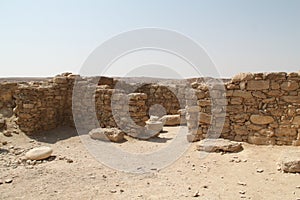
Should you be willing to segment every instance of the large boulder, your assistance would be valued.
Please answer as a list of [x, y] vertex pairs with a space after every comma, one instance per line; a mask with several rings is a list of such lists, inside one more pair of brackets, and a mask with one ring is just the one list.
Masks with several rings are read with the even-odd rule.
[[40, 147], [34, 148], [30, 150], [25, 154], [25, 158], [28, 160], [41, 160], [46, 159], [51, 156], [52, 152], [53, 152], [52, 148], [44, 146], [42, 146]]
[[270, 85], [270, 80], [251, 80], [247, 82], [247, 90], [265, 90], [269, 89]]
[[243, 150], [242, 144], [237, 142], [235, 142], [228, 140], [219, 138], [217, 139], [204, 139], [197, 143], [196, 147], [198, 151], [213, 152], [231, 152], [229, 153], [239, 152]]
[[281, 84], [281, 88], [282, 90], [291, 91], [297, 90], [299, 87], [299, 85], [297, 81], [286, 81], [288, 82], [284, 82]]
[[283, 156], [280, 161], [279, 164], [279, 168], [280, 166], [281, 171], [288, 173], [300, 173], [300, 151], [296, 152], [290, 152]]
[[118, 142], [122, 142], [124, 139], [124, 133], [120, 130], [116, 128], [96, 128], [98, 129], [94, 129], [89, 132], [89, 135], [92, 139], [106, 141]]
[[259, 136], [261, 137], [257, 136], [250, 136], [248, 137], [248, 141], [250, 144], [261, 145], [275, 145], [276, 141], [275, 142], [275, 138], [265, 137]]

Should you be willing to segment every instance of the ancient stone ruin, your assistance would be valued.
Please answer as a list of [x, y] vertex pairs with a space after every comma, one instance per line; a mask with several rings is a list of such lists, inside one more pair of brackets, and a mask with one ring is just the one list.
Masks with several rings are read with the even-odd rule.
[[[30, 81], [24, 82], [4, 81], [0, 82], [0, 131], [8, 135], [15, 131], [22, 131], [29, 135], [42, 131], [50, 130], [60, 126], [74, 126], [74, 120], [77, 128], [83, 127], [87, 132], [98, 127], [107, 128], [119, 128], [127, 134], [137, 138], [145, 129], [146, 121], [153, 115], [163, 118], [167, 125], [187, 125], [189, 132], [186, 138], [190, 141], [197, 141], [207, 138], [219, 137], [236, 141], [248, 142], [254, 144], [291, 145], [300, 146], [300, 73], [281, 73], [244, 73], [236, 75], [230, 80], [224, 80], [224, 84], [210, 84], [212, 79], [162, 80], [149, 83], [137, 83], [120, 78], [94, 77], [82, 77], [68, 73], [40, 81]], [[86, 91], [92, 91], [93, 96], [86, 97]], [[91, 114], [95, 109], [96, 121]], [[80, 118], [77, 122], [74, 118], [74, 114]]]

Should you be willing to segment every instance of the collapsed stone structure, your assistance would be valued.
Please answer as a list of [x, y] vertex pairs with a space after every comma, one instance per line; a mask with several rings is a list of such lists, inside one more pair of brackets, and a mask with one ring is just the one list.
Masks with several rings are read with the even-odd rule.
[[[130, 83], [120, 78], [94, 77], [82, 77], [67, 73], [43, 81], [23, 82], [0, 82], [0, 113], [3, 118], [15, 117], [19, 129], [28, 134], [54, 129], [59, 126], [66, 125], [74, 126], [74, 120], [77, 128], [84, 127], [87, 131], [99, 127], [119, 127], [127, 133], [140, 131], [148, 119], [152, 106], [159, 105], [164, 108], [164, 114], [171, 115], [184, 113], [189, 132], [188, 139], [194, 141], [209, 137], [220, 137], [232, 140], [248, 142], [255, 144], [300, 145], [300, 73], [281, 73], [244, 73], [235, 76], [223, 84], [211, 85], [202, 81], [206, 79], [190, 79], [183, 81], [177, 80], [147, 83]], [[79, 116], [79, 120], [73, 119], [74, 115]], [[220, 133], [215, 129], [220, 128]], [[181, 111], [184, 107], [186, 112]]]

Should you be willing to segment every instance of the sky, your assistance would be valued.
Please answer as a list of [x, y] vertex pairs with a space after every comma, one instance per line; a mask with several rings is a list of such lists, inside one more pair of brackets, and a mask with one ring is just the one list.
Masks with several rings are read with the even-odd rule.
[[[0, 0], [0, 77], [54, 76], [63, 72], [69, 72], [78, 73], [90, 54], [100, 45], [114, 36], [123, 32], [146, 27], [154, 27], [176, 31], [191, 38], [203, 47], [215, 65], [221, 77], [230, 77], [240, 72], [300, 71], [300, 0], [254, 0], [250, 1], [234, 0], [153, 0], [149, 1], [143, 0], [48, 0], [41, 1], [37, 0]], [[117, 67], [107, 75], [119, 75]]]

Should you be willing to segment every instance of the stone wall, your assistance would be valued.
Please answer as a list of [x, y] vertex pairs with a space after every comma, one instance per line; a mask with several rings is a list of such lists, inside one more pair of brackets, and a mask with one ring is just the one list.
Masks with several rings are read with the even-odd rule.
[[18, 85], [18, 89], [16, 89], [14, 94], [16, 107], [15, 106], [14, 112], [17, 118], [17, 123], [22, 131], [29, 134], [34, 133], [40, 131], [50, 130], [62, 125], [68, 125], [72, 124], [72, 92], [71, 90], [74, 79], [67, 76], [56, 76], [53, 80], [42, 82], [35, 82], [20, 84]]
[[2, 115], [4, 117], [11, 117], [13, 114], [13, 108], [15, 107], [14, 96], [16, 90], [18, 86], [17, 83], [16, 83], [2, 82], [4, 83], [0, 83], [0, 115]]
[[[172, 85], [166, 86], [168, 85], [150, 84], [145, 84], [137, 89], [137, 92], [141, 92], [147, 94], [148, 97], [146, 101], [147, 111], [148, 112], [151, 107], [157, 105], [161, 105], [165, 110], [165, 114], [171, 115], [176, 114], [178, 114], [178, 110], [185, 108], [186, 103], [185, 100], [185, 87], [177, 85]], [[159, 113], [157, 114], [160, 118], [161, 117]]]
[[[299, 85], [300, 77], [299, 73], [259, 73], [255, 74], [247, 73], [237, 75], [230, 81], [225, 84], [225, 92], [222, 93], [218, 88], [209, 91], [207, 86], [199, 83], [196, 87], [197, 105], [190, 105], [187, 109], [187, 117], [190, 135], [189, 136], [191, 140], [199, 140], [206, 137], [214, 137], [219, 134], [213, 129], [222, 125], [222, 116], [225, 116], [224, 126], [221, 132], [221, 137], [233, 140], [247, 142], [257, 144], [300, 145], [300, 90]], [[213, 100], [210, 96], [211, 92], [217, 94]], [[222, 97], [226, 97], [224, 102], [220, 101]], [[214, 115], [211, 114], [213, 109]]]
[[[132, 93], [128, 94], [123, 91], [120, 91], [107, 87], [107, 85], [99, 85], [96, 87], [93, 86], [89, 87], [86, 80], [83, 80], [81, 85], [79, 82], [79, 87], [74, 96], [73, 107], [74, 113], [76, 116], [76, 127], [91, 129], [99, 127], [120, 127], [129, 126], [129, 118], [137, 125], [144, 126], [146, 121], [148, 120], [146, 103], [147, 95], [143, 93]], [[91, 92], [90, 94], [94, 95], [93, 97], [85, 96], [81, 96], [88, 90], [95, 91], [95, 93]], [[96, 113], [96, 116], [93, 114]]]
[[3, 132], [4, 135], [9, 136], [12, 134], [9, 132], [7, 132], [7, 128], [11, 130], [11, 132], [15, 132], [15, 131], [17, 127], [13, 126], [10, 126], [11, 123], [10, 122], [15, 120], [15, 118], [13, 118], [14, 114], [13, 109], [15, 107], [14, 96], [13, 96], [17, 87], [17, 83], [10, 83], [4, 82], [6, 83], [0, 83], [0, 132]]
[[[128, 125], [129, 122], [123, 119], [128, 118], [132, 119], [134, 123], [144, 126], [144, 122], [148, 119], [145, 103], [148, 95], [141, 93], [127, 94], [123, 92], [117, 92], [114, 88], [115, 82], [113, 78], [101, 77], [84, 78], [67, 73], [55, 77], [47, 81], [15, 83], [6, 83], [1, 85], [1, 104], [11, 107], [11, 115], [15, 115], [17, 119], [16, 122], [20, 129], [27, 134], [50, 130], [63, 125], [74, 126], [73, 110], [80, 120], [76, 121], [76, 127], [90, 129], [97, 127], [115, 127], [122, 126], [122, 123]], [[75, 79], [78, 79], [78, 85], [79, 89], [74, 96], [76, 101], [72, 102]], [[111, 100], [116, 100], [114, 111], [113, 116]], [[92, 93], [87, 93], [88, 90], [92, 90]], [[90, 94], [94, 95], [92, 97], [86, 96]], [[95, 117], [93, 113], [97, 113]], [[115, 120], [118, 120], [118, 125]]]
[[[186, 85], [179, 81], [160, 85], [156, 83], [147, 84], [123, 83], [121, 79], [116, 79], [104, 77], [82, 77], [66, 73], [45, 81], [21, 82], [17, 83], [7, 82], [0, 82], [0, 118], [16, 117], [16, 123], [23, 132], [30, 134], [55, 128], [64, 125], [74, 126], [74, 119], [77, 127], [84, 127], [88, 129], [99, 127], [118, 127], [128, 132], [138, 130], [135, 125], [144, 126], [152, 106], [158, 104], [165, 108], [166, 114], [177, 114], [178, 110], [186, 106], [186, 116], [189, 133], [189, 140], [196, 141], [206, 137], [214, 137], [218, 136], [232, 140], [249, 142], [256, 144], [300, 145], [300, 73], [245, 73], [237, 75], [223, 85], [214, 85], [204, 84], [202, 79], [188, 80]], [[76, 100], [72, 99], [75, 80], [79, 81], [75, 84], [78, 90], [74, 96]], [[92, 96], [87, 96], [87, 91], [93, 91]], [[222, 128], [220, 136], [216, 129]], [[73, 114], [77, 115], [77, 120], [73, 118]], [[116, 84], [123, 85], [119, 89]], [[186, 94], [186, 90], [192, 92]]]

